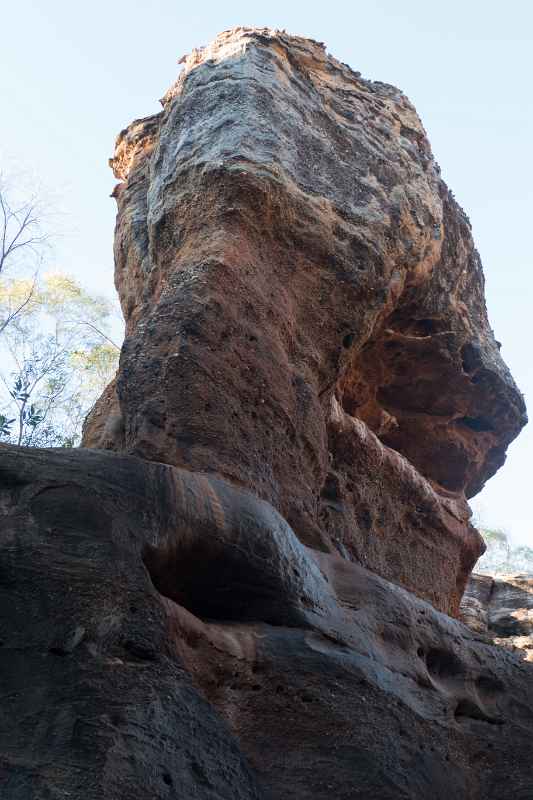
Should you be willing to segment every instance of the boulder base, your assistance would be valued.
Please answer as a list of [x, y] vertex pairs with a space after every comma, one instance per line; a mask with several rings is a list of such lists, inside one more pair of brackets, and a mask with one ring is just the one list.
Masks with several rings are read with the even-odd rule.
[[508, 800], [533, 796], [530, 759], [533, 730], [533, 666], [516, 653], [496, 646], [413, 595], [339, 556], [306, 549], [271, 506], [220, 480], [129, 457], [87, 450], [30, 450], [0, 446], [0, 683], [4, 695], [0, 740], [0, 788], [8, 800], [69, 796], [81, 800], [166, 800], [170, 797], [238, 800], [356, 798], [388, 800]]

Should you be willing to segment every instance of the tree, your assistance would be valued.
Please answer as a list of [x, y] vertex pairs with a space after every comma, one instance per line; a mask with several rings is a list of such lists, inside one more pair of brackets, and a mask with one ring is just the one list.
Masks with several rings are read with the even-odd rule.
[[[3, 367], [0, 372], [0, 439], [27, 446], [73, 446], [79, 442], [82, 423], [91, 406], [115, 373], [118, 360], [119, 347], [110, 337], [108, 332], [112, 311], [110, 304], [103, 298], [94, 296], [85, 291], [75, 279], [63, 274], [49, 274], [33, 283], [30, 294], [29, 280], [17, 279], [0, 282], [0, 313], [6, 317], [10, 308], [19, 309], [4, 332], [0, 347]], [[29, 298], [22, 306], [19, 298]]]
[[528, 572], [533, 574], [533, 549], [526, 546], [513, 547], [506, 532], [500, 529], [491, 529], [482, 526], [478, 527], [487, 545], [487, 550], [477, 563], [474, 571], [484, 574], [496, 575], [517, 572]]
[[15, 269], [32, 273], [32, 279], [27, 283], [25, 294], [16, 298], [12, 304], [3, 307], [0, 317], [0, 335], [24, 308], [31, 301], [36, 279], [43, 256], [43, 250], [48, 238], [42, 228], [42, 213], [36, 195], [32, 195], [29, 199], [18, 198], [14, 191], [9, 192], [6, 178], [0, 172], [0, 280], [4, 279], [7, 272]]

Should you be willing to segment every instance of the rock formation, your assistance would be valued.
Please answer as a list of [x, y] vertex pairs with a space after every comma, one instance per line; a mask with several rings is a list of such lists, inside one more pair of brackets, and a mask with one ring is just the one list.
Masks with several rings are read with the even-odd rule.
[[468, 501], [503, 462], [506, 448], [525, 422], [524, 402], [500, 356], [486, 316], [481, 266], [465, 216], [442, 181], [420, 121], [408, 100], [395, 87], [366, 80], [327, 54], [322, 44], [270, 30], [240, 28], [221, 34], [209, 47], [191, 52], [156, 116], [136, 121], [120, 134], [111, 164], [117, 177], [116, 282], [127, 324], [118, 377], [90, 414], [80, 450], [37, 450], [0, 446], [0, 685], [4, 692], [0, 733], [0, 787], [10, 800], [45, 798], [319, 800], [326, 798], [484, 800], [532, 797], [533, 672], [520, 651], [505, 649], [455, 619], [468, 576], [484, 544], [470, 523]]
[[428, 600], [439, 609], [456, 614], [468, 574], [482, 551], [482, 541], [470, 524], [466, 498], [476, 493], [503, 462], [505, 449], [524, 423], [524, 404], [501, 358], [486, 316], [481, 266], [467, 219], [440, 178], [423, 127], [407, 97], [390, 85], [368, 81], [326, 54], [322, 44], [266, 30], [235, 29], [219, 36], [211, 46], [189, 55], [178, 81], [164, 97], [162, 113], [133, 123], [119, 135], [111, 164], [117, 178], [116, 283], [127, 325], [114, 403], [109, 393], [90, 415], [83, 442], [192, 470], [214, 473], [270, 502], [284, 517], [304, 544], [357, 562]]
[[495, 643], [513, 650], [523, 650], [525, 659], [533, 662], [533, 576], [518, 573], [513, 575], [492, 576], [479, 574], [472, 574], [468, 582], [460, 607], [462, 620], [475, 631], [489, 635]]
[[0, 445], [0, 581], [2, 718], [0, 728], [0, 788], [8, 800], [70, 797], [76, 800], [250, 799], [325, 798], [479, 800], [531, 798], [533, 791], [530, 757], [533, 728], [533, 667], [515, 653], [499, 648], [422, 600], [347, 559], [305, 548], [271, 505], [219, 479], [127, 456], [87, 450], [28, 450]]

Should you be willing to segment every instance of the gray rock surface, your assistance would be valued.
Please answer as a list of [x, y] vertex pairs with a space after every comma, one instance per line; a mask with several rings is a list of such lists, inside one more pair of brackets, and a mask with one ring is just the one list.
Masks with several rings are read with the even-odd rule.
[[510, 575], [500, 575], [493, 577], [487, 575], [471, 574], [461, 605], [461, 619], [474, 630], [488, 634], [497, 643], [505, 647], [524, 651], [524, 658], [533, 662], [533, 575], [526, 573], [518, 573]]
[[259, 799], [379, 798], [383, 800], [501, 800], [532, 797], [530, 755], [533, 732], [533, 666], [518, 654], [494, 645], [415, 596], [339, 556], [304, 548], [278, 514], [264, 502], [219, 480], [126, 456], [87, 450], [37, 450], [0, 446], [0, 683], [3, 698], [0, 731], [0, 788], [8, 800], [39, 800], [68, 797], [76, 800]]
[[[322, 44], [271, 30], [238, 28], [220, 35], [211, 46], [191, 53], [160, 114], [133, 123], [120, 134], [112, 164], [117, 177], [116, 282], [128, 327], [118, 375], [87, 420], [82, 450], [0, 449], [0, 797], [15, 800], [524, 800], [532, 798], [533, 666], [520, 650], [497, 646], [483, 629], [475, 633], [452, 616], [484, 543], [470, 523], [467, 500], [503, 462], [506, 448], [525, 422], [524, 402], [502, 360], [486, 317], [481, 267], [467, 219], [442, 181], [421, 124], [410, 102], [394, 87], [366, 80], [327, 54]], [[518, 635], [532, 607], [514, 615], [528, 587], [503, 588], [496, 614], [490, 585], [486, 624]], [[486, 583], [475, 599], [485, 609]]]
[[194, 471], [214, 473], [268, 501], [285, 518], [303, 544], [359, 562], [455, 616], [469, 572], [484, 548], [482, 540], [470, 523], [467, 501], [503, 463], [506, 448], [525, 422], [525, 405], [501, 356], [487, 318], [481, 265], [466, 217], [441, 178], [423, 127], [410, 101], [394, 86], [366, 80], [325, 52], [323, 44], [269, 29], [237, 28], [219, 35], [210, 46], [190, 53], [159, 114], [134, 122], [119, 135], [111, 165], [120, 183], [116, 189], [115, 279], [126, 321], [126, 335], [117, 378], [86, 422], [84, 445], [129, 453]]

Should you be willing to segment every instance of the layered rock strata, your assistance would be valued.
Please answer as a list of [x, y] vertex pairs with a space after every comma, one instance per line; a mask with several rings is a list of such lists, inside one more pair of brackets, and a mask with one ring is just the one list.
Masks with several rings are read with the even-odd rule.
[[3, 689], [0, 728], [0, 790], [8, 800], [67, 798], [74, 800], [166, 800], [170, 798], [242, 800], [372, 800], [525, 800], [533, 795], [533, 779], [530, 767], [533, 730], [533, 667], [516, 653], [497, 647], [415, 596], [338, 555], [306, 549], [271, 505], [224, 481], [132, 457], [87, 450], [38, 450], [0, 446], [0, 685]]
[[481, 266], [466, 217], [442, 181], [422, 125], [407, 98], [393, 86], [366, 80], [327, 54], [322, 44], [268, 29], [237, 28], [222, 34], [208, 47], [189, 54], [176, 84], [165, 94], [161, 113], [134, 122], [120, 134], [111, 164], [117, 177], [116, 282], [127, 325], [117, 382], [93, 411], [85, 427], [84, 443], [222, 477], [274, 505], [304, 544], [361, 564], [455, 615], [467, 577], [484, 545], [470, 524], [467, 501], [504, 461], [506, 447], [525, 421], [524, 403], [501, 358], [486, 316]]
[[533, 662], [533, 578], [531, 574], [518, 573], [494, 577], [487, 575], [471, 574], [460, 607], [462, 620], [474, 630], [489, 635], [495, 643], [513, 650], [522, 650], [526, 659]]
[[207, 48], [191, 53], [160, 114], [135, 122], [120, 135], [112, 164], [117, 177], [116, 281], [128, 327], [118, 375], [88, 418], [81, 450], [37, 450], [0, 445], [0, 791], [11, 800], [169, 800], [355, 800], [524, 800], [533, 796], [530, 756], [533, 727], [533, 668], [520, 651], [497, 647], [484, 631], [475, 632], [443, 611], [456, 614], [467, 577], [483, 543], [470, 523], [467, 500], [502, 463], [506, 447], [525, 420], [523, 401], [501, 359], [485, 314], [482, 273], [467, 220], [442, 182], [422, 127], [408, 100], [394, 87], [368, 81], [325, 53], [321, 44], [270, 30], [241, 28], [222, 34]]

